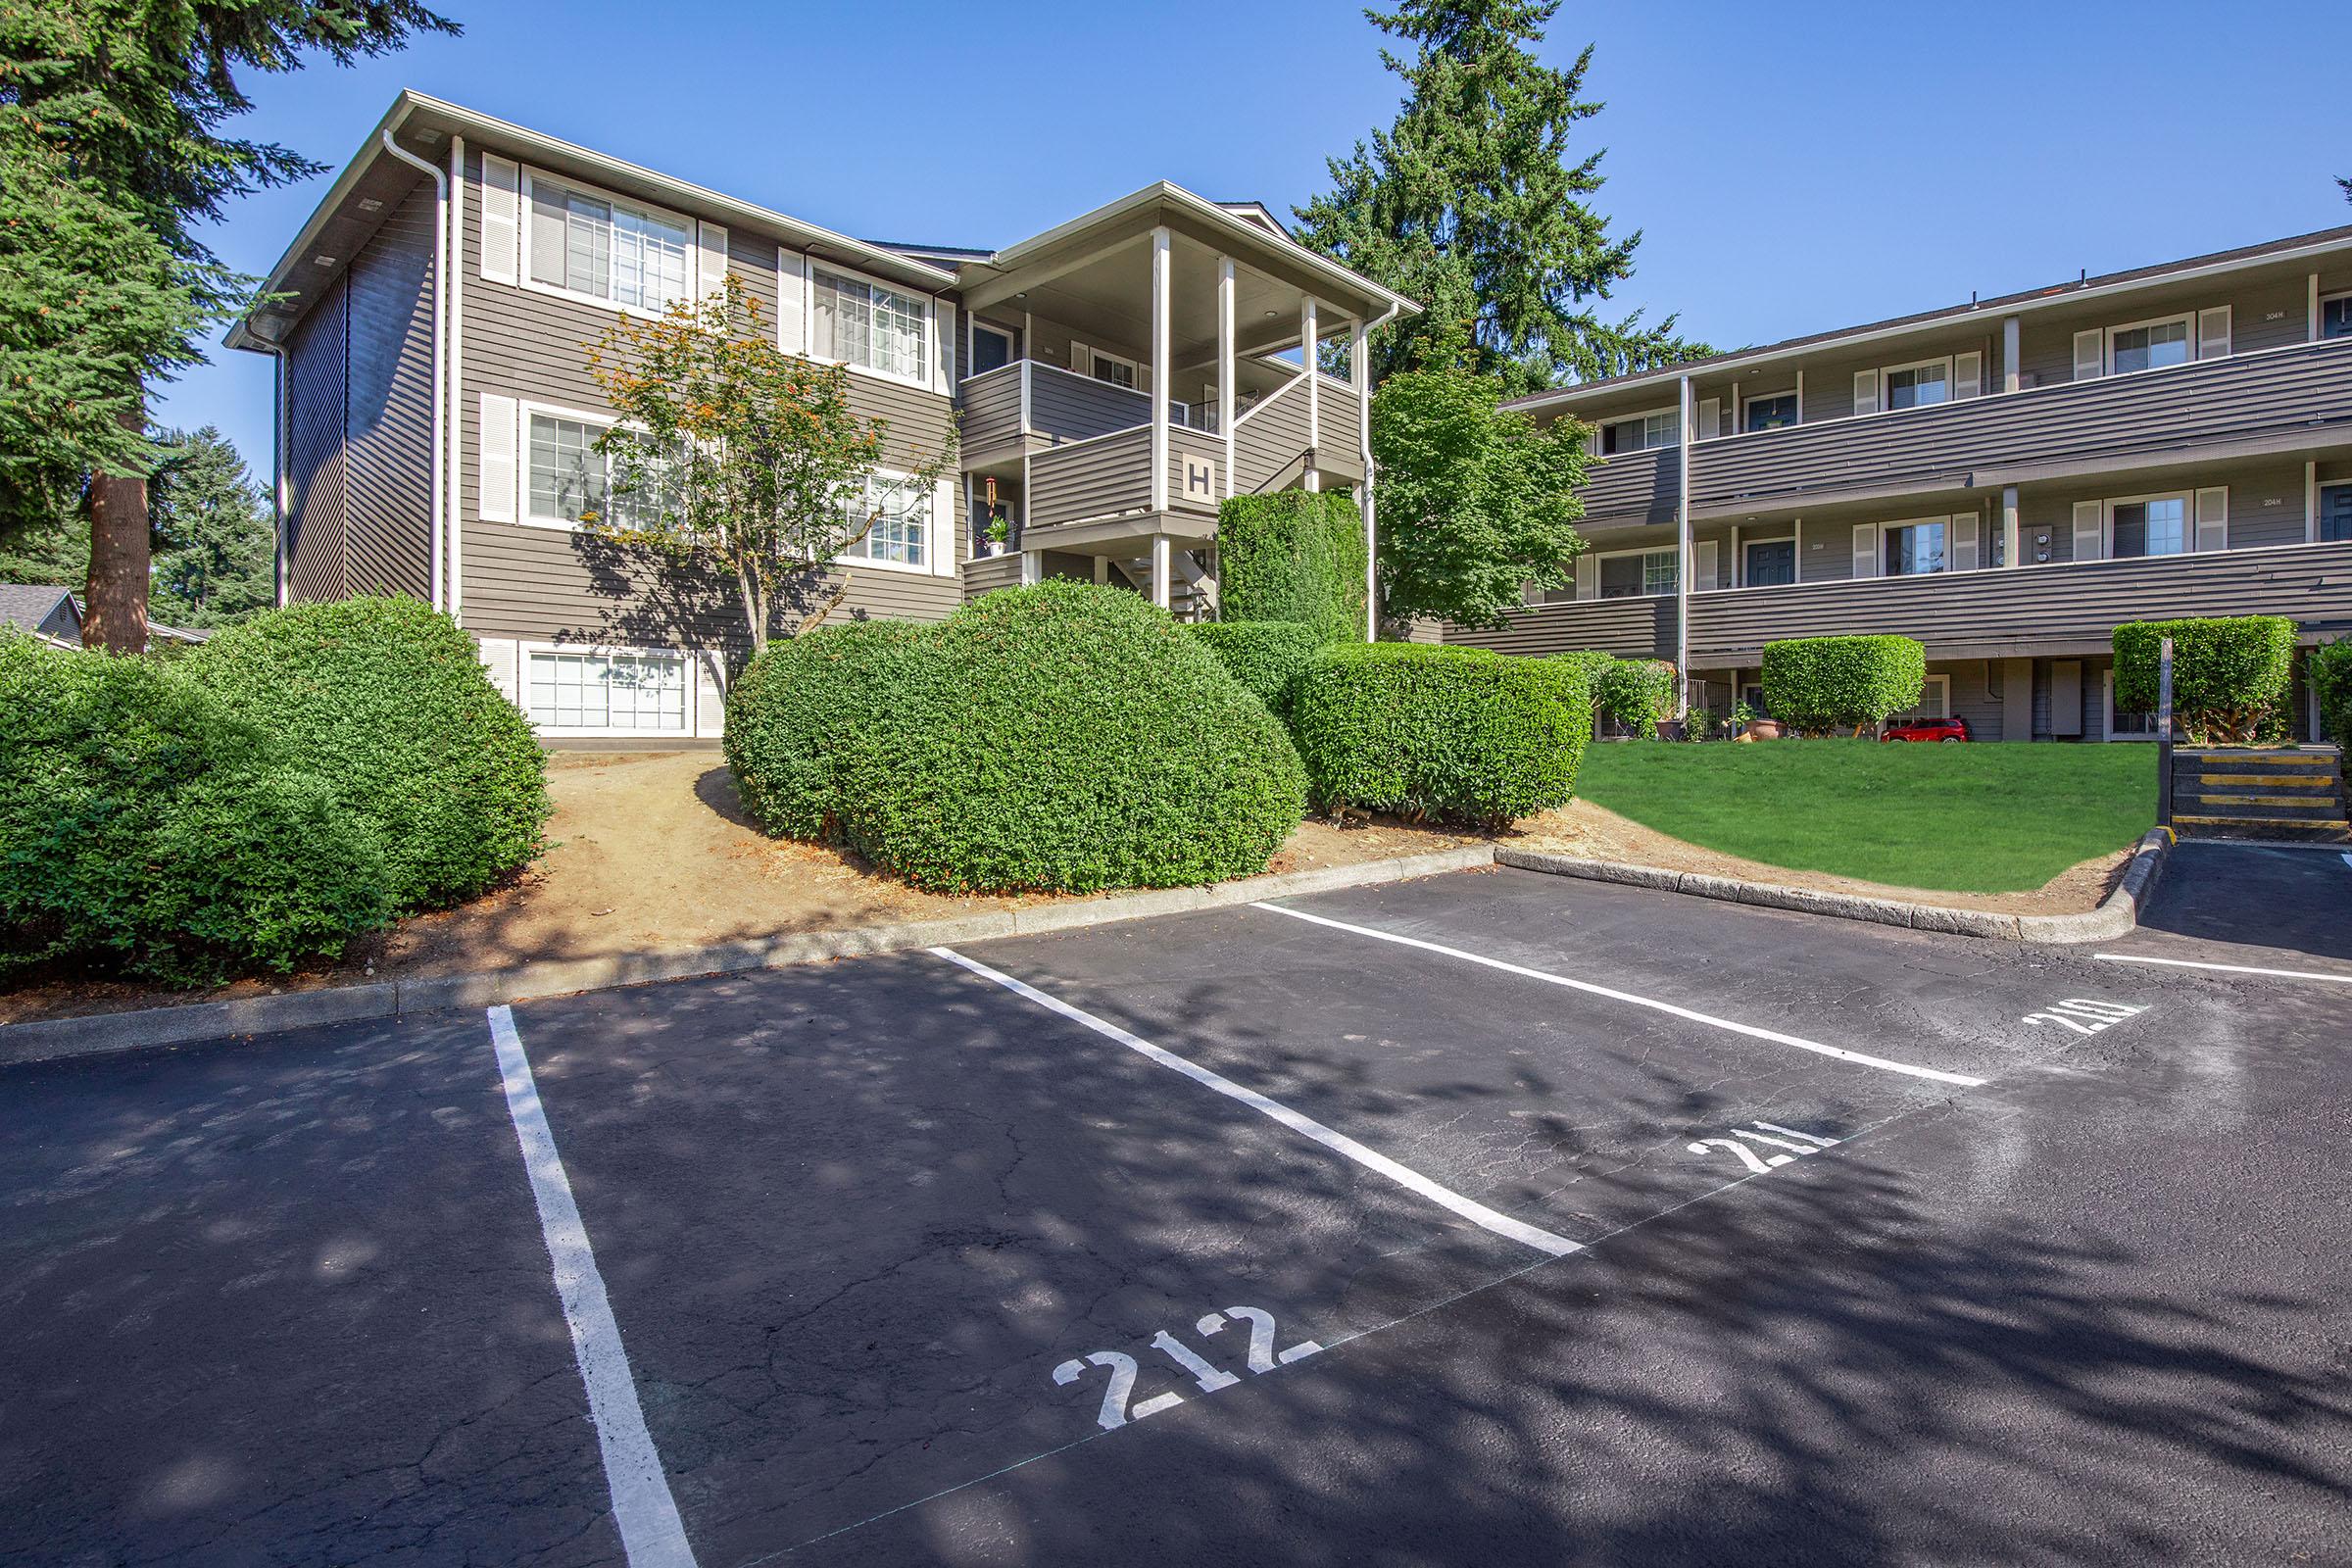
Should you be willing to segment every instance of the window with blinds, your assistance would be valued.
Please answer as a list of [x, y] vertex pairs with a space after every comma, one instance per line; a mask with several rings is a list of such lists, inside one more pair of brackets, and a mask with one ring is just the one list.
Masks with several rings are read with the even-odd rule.
[[927, 374], [927, 309], [922, 298], [862, 279], [816, 268], [811, 290], [813, 308], [811, 353], [815, 358], [849, 365], [907, 380], [923, 381]]
[[686, 223], [574, 190], [533, 173], [529, 206], [529, 275], [535, 283], [632, 309], [656, 312], [691, 295], [689, 253], [693, 238]]

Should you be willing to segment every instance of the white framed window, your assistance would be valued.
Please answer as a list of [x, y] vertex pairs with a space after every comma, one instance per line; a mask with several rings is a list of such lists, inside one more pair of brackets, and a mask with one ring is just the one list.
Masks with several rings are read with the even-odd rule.
[[2189, 363], [2195, 357], [2194, 318], [2189, 313], [2172, 317], [2126, 324], [2108, 329], [2108, 369], [2110, 374], [2125, 374]]
[[1907, 408], [1931, 406], [1950, 401], [1953, 396], [1952, 359], [1946, 357], [1900, 366], [1886, 368], [1882, 373], [1882, 409], [1890, 411]]
[[1742, 404], [1741, 429], [1746, 433], [1793, 426], [1798, 423], [1797, 394], [1792, 390], [1769, 395], [1743, 397]]
[[981, 320], [970, 317], [969, 377], [984, 374], [1011, 364], [1014, 358], [1014, 332], [1010, 329]]
[[1604, 422], [1600, 427], [1599, 448], [1600, 456], [1676, 446], [1680, 438], [1679, 413], [1671, 408]]
[[2103, 732], [2105, 740], [2111, 742], [2133, 741], [2153, 741], [2158, 739], [2153, 711], [2117, 711], [2114, 695], [2115, 679], [2113, 667], [2103, 671]]
[[1673, 596], [1678, 590], [1679, 553], [1672, 548], [1663, 550], [1611, 552], [1597, 557], [1597, 596], [1603, 599]]
[[2352, 337], [2352, 293], [2341, 293], [2323, 297], [2321, 301], [2321, 338], [2326, 339]]
[[524, 170], [522, 201], [524, 282], [530, 287], [613, 308], [655, 313], [692, 295], [694, 235], [691, 221], [683, 217]]
[[1947, 517], [1906, 519], [1882, 525], [1881, 573], [1887, 576], [1918, 575], [1944, 571], [1949, 564]]
[[1094, 379], [1134, 391], [1141, 390], [1146, 379], [1140, 362], [1078, 342], [1073, 342], [1071, 356], [1073, 368]]
[[810, 356], [919, 386], [930, 384], [929, 339], [931, 320], [930, 302], [919, 296], [842, 270], [812, 264], [810, 270]]
[[2106, 505], [2106, 559], [2132, 559], [2184, 554], [2191, 548], [2191, 496], [2184, 491], [2165, 494], [2111, 499]]
[[1950, 676], [1943, 673], [1930, 673], [1924, 676], [1921, 698], [1910, 710], [1888, 715], [1888, 723], [1908, 720], [1942, 719], [1951, 717]]
[[534, 726], [546, 733], [592, 735], [688, 734], [690, 727], [696, 678], [688, 654], [675, 651], [636, 649], [588, 649], [527, 644], [521, 649], [524, 712]]
[[659, 517], [664, 499], [642, 489], [615, 492], [609, 456], [597, 450], [596, 443], [614, 423], [577, 411], [526, 404], [521, 406], [523, 455], [520, 469], [522, 521], [539, 526], [570, 528], [593, 515], [626, 528]]
[[873, 521], [864, 536], [838, 557], [843, 561], [883, 567], [927, 572], [932, 570], [932, 491], [900, 475], [879, 473], [868, 476], [862, 489], [843, 500], [844, 516], [854, 525], [871, 515]]

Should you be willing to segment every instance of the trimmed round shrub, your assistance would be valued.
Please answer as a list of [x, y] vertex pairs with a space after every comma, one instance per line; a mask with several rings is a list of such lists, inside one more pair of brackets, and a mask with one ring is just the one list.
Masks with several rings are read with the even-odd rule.
[[352, 936], [381, 926], [391, 915], [385, 860], [372, 827], [342, 810], [326, 781], [293, 767], [274, 736], [236, 717], [180, 675], [150, 661], [47, 649], [20, 636], [0, 637], [0, 974], [51, 963], [194, 985], [252, 968], [285, 970], [306, 959], [338, 956]]
[[2352, 757], [2352, 637], [2338, 638], [2314, 650], [2309, 657], [2310, 675], [2316, 687], [2323, 732]]
[[1203, 644], [1244, 688], [1255, 695], [1277, 718], [1288, 720], [1293, 686], [1313, 661], [1320, 643], [1313, 629], [1298, 623], [1276, 621], [1199, 622], [1186, 630]]
[[2161, 638], [2174, 639], [2174, 712], [2191, 743], [2254, 744], [2272, 724], [2290, 697], [2296, 624], [2286, 617], [2258, 615], [2130, 622], [2116, 627], [2111, 640], [2115, 658], [2115, 706], [2120, 710], [2154, 711], [2158, 705]]
[[1366, 640], [1366, 544], [1361, 514], [1352, 497], [1341, 492], [1281, 491], [1231, 497], [1219, 509], [1217, 559], [1221, 621], [1289, 621], [1310, 626], [1318, 643]]
[[1775, 717], [1812, 735], [1842, 728], [1856, 734], [1917, 704], [1925, 684], [1924, 646], [1910, 638], [1886, 635], [1789, 639], [1767, 642], [1762, 651], [1762, 684], [1766, 708]]
[[1091, 584], [1053, 581], [985, 595], [935, 625], [843, 639], [806, 652], [779, 644], [739, 683], [728, 704], [728, 753], [746, 772], [746, 800], [770, 830], [840, 842], [915, 886], [940, 891], [1062, 890], [1197, 885], [1259, 871], [1304, 814], [1304, 782], [1297, 756], [1277, 719], [1227, 673], [1206, 646], [1135, 593]]
[[1668, 712], [1674, 697], [1674, 669], [1669, 662], [1649, 660], [1626, 660], [1600, 650], [1575, 650], [1543, 657], [1577, 671], [1592, 695], [1595, 715], [1605, 715], [1641, 739], [1657, 739], [1659, 721]]
[[1295, 689], [1293, 726], [1315, 803], [1326, 810], [1344, 806], [1488, 829], [1568, 802], [1592, 728], [1592, 695], [1585, 674], [1572, 663], [1550, 659], [1525, 659], [1466, 648], [1379, 642], [1326, 647]]
[[470, 640], [449, 617], [408, 597], [361, 598], [274, 610], [210, 638], [181, 666], [236, 713], [283, 739], [290, 760], [331, 782], [344, 811], [374, 826], [383, 848], [395, 907], [404, 911], [444, 906], [479, 893], [537, 855], [549, 810], [543, 752], [524, 717], [493, 685]]

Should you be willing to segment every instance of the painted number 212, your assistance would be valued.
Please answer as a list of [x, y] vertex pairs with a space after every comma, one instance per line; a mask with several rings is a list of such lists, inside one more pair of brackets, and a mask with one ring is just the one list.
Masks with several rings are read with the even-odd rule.
[[[1080, 1379], [1089, 1364], [1106, 1369], [1109, 1374], [1098, 1419], [1100, 1426], [1108, 1431], [1183, 1402], [1183, 1396], [1172, 1390], [1129, 1406], [1140, 1369], [1135, 1357], [1120, 1351], [1100, 1350], [1059, 1363], [1053, 1371], [1054, 1384], [1066, 1386]], [[1274, 1348], [1275, 1323], [1271, 1313], [1254, 1306], [1233, 1306], [1201, 1316], [1195, 1328], [1201, 1337], [1214, 1336], [1235, 1321], [1249, 1324], [1250, 1334], [1245, 1363], [1251, 1374], [1261, 1374], [1318, 1352], [1322, 1348], [1314, 1341], [1303, 1341], [1278, 1352]], [[1213, 1393], [1242, 1381], [1237, 1375], [1217, 1367], [1164, 1329], [1150, 1340], [1150, 1347], [1167, 1356], [1192, 1377], [1202, 1393]]]

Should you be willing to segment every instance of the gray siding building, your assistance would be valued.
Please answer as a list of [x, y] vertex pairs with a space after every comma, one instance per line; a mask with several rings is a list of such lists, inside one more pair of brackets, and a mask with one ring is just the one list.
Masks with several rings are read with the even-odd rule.
[[1530, 653], [1591, 647], [1676, 661], [1692, 678], [1693, 699], [1722, 711], [1738, 696], [1758, 707], [1761, 647], [1775, 637], [1893, 632], [1921, 639], [1931, 661], [1926, 711], [1965, 715], [1980, 739], [2145, 739], [2148, 715], [2116, 712], [2110, 693], [2110, 633], [2122, 620], [2271, 612], [2295, 618], [2305, 646], [2352, 631], [2352, 228], [2340, 228], [1794, 340], [1526, 399], [1520, 405], [1544, 422], [1571, 416], [1590, 427], [1585, 539], [1574, 587], [1537, 596], [1505, 632], [1446, 631], [1446, 639]]
[[849, 580], [840, 614], [936, 618], [985, 589], [1059, 574], [1130, 584], [1182, 616], [1214, 612], [1216, 504], [1237, 492], [1347, 484], [1372, 509], [1364, 381], [1315, 370], [1318, 347], [1354, 340], [1410, 303], [1296, 243], [1257, 203], [1213, 203], [1163, 182], [999, 251], [866, 242], [441, 101], [404, 92], [336, 180], [268, 280], [271, 303], [236, 325], [229, 343], [277, 359], [280, 602], [400, 591], [445, 608], [472, 634], [493, 676], [551, 741], [660, 743], [717, 735], [726, 681], [748, 643], [731, 584], [614, 547], [578, 525], [607, 478], [591, 443], [615, 420], [588, 368], [588, 349], [627, 312], [644, 318], [739, 278], [782, 350], [848, 366], [858, 411], [887, 421], [885, 466], [922, 466], [957, 429], [958, 464], [929, 494], [878, 497], [887, 517], [811, 596]]

